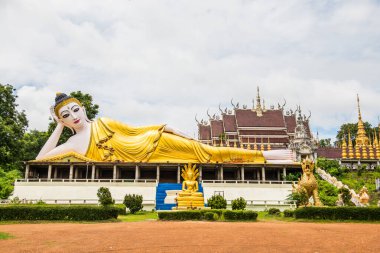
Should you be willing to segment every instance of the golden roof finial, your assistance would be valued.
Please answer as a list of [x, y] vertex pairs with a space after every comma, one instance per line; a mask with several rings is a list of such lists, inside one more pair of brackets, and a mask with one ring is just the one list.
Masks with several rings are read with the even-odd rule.
[[347, 144], [345, 138], [345, 134], [343, 137], [342, 143], [342, 147], [341, 145], [342, 149], [342, 158], [345, 159], [347, 158], [347, 153], [346, 148], [347, 150]]
[[268, 136], [268, 141], [267, 150], [271, 150], [270, 140]]
[[[356, 145], [363, 146], [365, 146], [369, 144], [369, 140], [367, 136], [366, 135], [365, 127], [363, 121], [362, 122], [362, 117], [360, 109], [360, 102], [358, 94], [357, 93], [358, 113], [358, 129], [356, 139]], [[363, 159], [364, 157], [364, 152], [363, 154]]]
[[357, 93], [357, 101], [358, 113], [358, 117], [360, 121], [362, 118], [361, 114], [360, 105], [359, 95]]
[[251, 149], [250, 140], [248, 136], [248, 140], [247, 149], [250, 150]]
[[371, 138], [370, 137], [369, 150], [369, 157], [370, 159], [374, 159], [375, 158], [374, 154], [373, 145], [372, 146], [373, 143]]
[[374, 135], [375, 141], [374, 139], [375, 143], [376, 153], [376, 158], [379, 159], [380, 159], [380, 151], [379, 142], [377, 136], [376, 129], [374, 129]]
[[350, 159], [353, 159], [354, 158], [353, 147], [351, 136], [349, 131], [348, 136], [348, 143], [349, 141], [348, 148], [349, 151], [348, 155]]
[[255, 136], [254, 145], [254, 150], [258, 150], [256, 139], [256, 138]]
[[260, 150], [263, 151], [264, 151], [264, 146], [263, 139], [261, 136], [261, 141]]

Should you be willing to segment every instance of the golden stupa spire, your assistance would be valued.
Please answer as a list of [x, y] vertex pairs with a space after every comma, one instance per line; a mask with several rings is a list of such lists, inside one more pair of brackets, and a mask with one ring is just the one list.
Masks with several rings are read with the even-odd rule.
[[264, 151], [264, 146], [263, 139], [261, 136], [261, 141], [260, 150], [263, 151]]
[[248, 138], [247, 149], [250, 150], [251, 148], [249, 136]]
[[268, 141], [267, 150], [271, 150], [270, 140], [268, 136]]
[[361, 158], [361, 154], [360, 147], [359, 145], [355, 145], [355, 157], [356, 159], [360, 159]]
[[[360, 102], [358, 94], [357, 93], [357, 98], [358, 116], [358, 129], [356, 139], [356, 145], [363, 146], [365, 146], [369, 144], [369, 140], [366, 134], [364, 123], [363, 124], [362, 118], [360, 106]], [[363, 157], [364, 159], [364, 155], [363, 153]]]
[[258, 150], [256, 139], [256, 138], [255, 136], [254, 146], [254, 150]]
[[367, 145], [363, 145], [362, 148], [362, 157], [363, 159], [367, 159], [368, 157], [367, 149]]
[[342, 142], [342, 147], [341, 145], [342, 149], [342, 158], [345, 159], [347, 158], [347, 153], [346, 148], [347, 150], [347, 144], [345, 138], [346, 138], [344, 135]]
[[369, 158], [371, 159], [375, 159], [373, 147], [372, 143], [373, 144], [372, 138], [371, 140], [370, 138], [369, 149]]
[[348, 144], [349, 142], [348, 147], [348, 155], [350, 159], [353, 159], [354, 158], [353, 147], [351, 136], [349, 131], [348, 136]]
[[380, 159], [380, 151], [379, 142], [377, 136], [376, 130], [374, 128], [375, 145], [374, 143], [376, 150], [376, 158], [379, 159]]

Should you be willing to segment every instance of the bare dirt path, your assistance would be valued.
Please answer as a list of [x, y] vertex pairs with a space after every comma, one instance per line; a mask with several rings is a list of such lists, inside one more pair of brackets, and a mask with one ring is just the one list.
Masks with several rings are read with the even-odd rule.
[[153, 221], [151, 222], [135, 222], [84, 224], [64, 223], [0, 225], [0, 231], [12, 234], [16, 238], [5, 240], [0, 240], [0, 252], [148, 252], [261, 252], [380, 252], [380, 224], [337, 223], [333, 224], [328, 223], [272, 222], [254, 222], [250, 223], [236, 222], [169, 222]]

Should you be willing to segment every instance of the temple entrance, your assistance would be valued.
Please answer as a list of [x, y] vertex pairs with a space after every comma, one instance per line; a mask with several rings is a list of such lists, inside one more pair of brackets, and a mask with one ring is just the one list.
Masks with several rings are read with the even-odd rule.
[[177, 167], [169, 168], [162, 168], [161, 166], [160, 171], [160, 177], [159, 179], [160, 183], [177, 183]]
[[218, 173], [217, 169], [213, 168], [203, 168], [202, 171], [202, 180], [218, 180], [218, 176], [217, 171]]

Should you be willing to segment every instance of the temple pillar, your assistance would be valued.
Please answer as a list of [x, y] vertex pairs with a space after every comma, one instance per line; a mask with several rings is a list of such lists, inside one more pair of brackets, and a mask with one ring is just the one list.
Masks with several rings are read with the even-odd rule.
[[281, 172], [279, 168], [277, 171], [277, 180], [280, 181], [281, 181]]
[[115, 163], [113, 166], [113, 180], [117, 179], [117, 166]]
[[286, 178], [286, 167], [283, 167], [283, 179], [285, 182]]
[[241, 173], [241, 178], [240, 178], [243, 182], [245, 179], [245, 169], [243, 165], [241, 168], [241, 172], [240, 175]]
[[96, 171], [95, 173], [96, 168], [95, 164], [92, 164], [91, 179], [93, 182], [95, 178], [95, 175]]
[[180, 165], [178, 165], [177, 170], [177, 183], [180, 183], [181, 181], [181, 170]]
[[160, 176], [160, 167], [161, 166], [157, 165], [156, 170], [156, 178], [157, 182], [159, 182]]
[[77, 179], [78, 177], [78, 172], [79, 168], [77, 167], [75, 168], [74, 169], [74, 179]]
[[25, 179], [28, 179], [29, 176], [30, 166], [29, 164], [26, 164], [25, 175]]
[[58, 167], [54, 167], [54, 174], [53, 178], [56, 179], [58, 174]]
[[95, 178], [98, 179], [99, 179], [99, 174], [100, 168], [96, 168], [95, 171]]
[[139, 175], [139, 167], [140, 166], [136, 165], [135, 170], [135, 180], [138, 180], [140, 176]]
[[198, 178], [200, 183], [202, 180], [202, 166], [199, 166], [199, 177]]
[[74, 179], [73, 178], [74, 165], [72, 164], [70, 164], [69, 177], [70, 180]]
[[52, 170], [52, 166], [50, 163], [48, 166], [48, 174], [47, 179], [50, 180], [51, 178]]
[[223, 165], [221, 165], [220, 168], [219, 172], [220, 170], [220, 180], [222, 180], [223, 182], [224, 178], [224, 174]]
[[265, 167], [262, 167], [261, 169], [262, 181], [266, 181], [265, 176]]
[[260, 176], [260, 172], [259, 169], [256, 169], [256, 176], [257, 180], [261, 180]]

